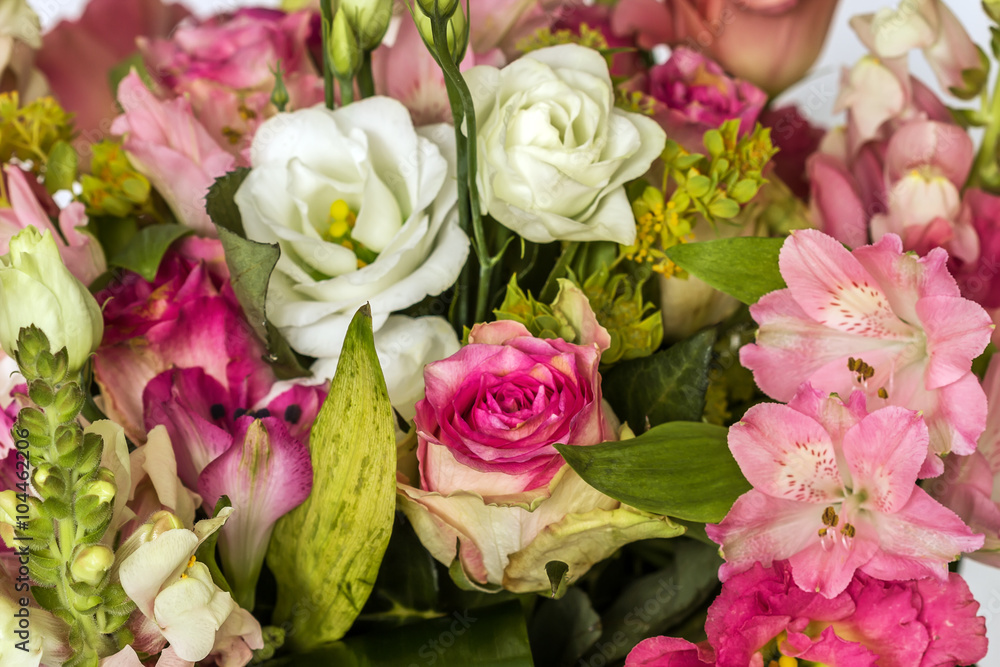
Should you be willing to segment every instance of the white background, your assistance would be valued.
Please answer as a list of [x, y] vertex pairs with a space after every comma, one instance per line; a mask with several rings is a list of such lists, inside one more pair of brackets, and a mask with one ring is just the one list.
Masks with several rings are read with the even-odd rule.
[[[797, 102], [812, 119], [827, 125], [838, 122], [831, 110], [836, 96], [841, 66], [852, 64], [865, 53], [864, 49], [849, 27], [847, 20], [853, 14], [873, 11], [879, 6], [893, 6], [899, 3], [883, 0], [841, 0], [829, 38], [819, 61], [810, 76], [782, 98]], [[962, 565], [962, 571], [982, 606], [980, 613], [987, 618], [988, 636], [996, 638], [986, 659], [978, 663], [983, 667], [1000, 667], [1000, 571], [965, 559]], [[965, 25], [975, 40], [986, 48], [989, 38], [988, 25], [977, 0], [952, 0], [948, 3]], [[41, 17], [45, 26], [50, 26], [62, 18], [78, 16], [87, 0], [28, 0]], [[280, 0], [191, 0], [185, 3], [201, 16], [243, 5], [277, 6]], [[933, 77], [929, 68], [918, 54], [911, 58], [911, 71], [928, 84], [933, 84]]]

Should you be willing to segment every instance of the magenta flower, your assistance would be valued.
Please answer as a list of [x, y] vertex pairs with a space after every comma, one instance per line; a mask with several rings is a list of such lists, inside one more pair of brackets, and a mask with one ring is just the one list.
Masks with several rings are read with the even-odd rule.
[[750, 409], [741, 422], [730, 428], [729, 447], [753, 489], [739, 498], [721, 524], [707, 526], [709, 537], [721, 545], [726, 562], [719, 570], [723, 581], [759, 562], [769, 567], [773, 561], [787, 559], [800, 588], [832, 597], [842, 592], [858, 569], [879, 579], [910, 579], [934, 575], [942, 580], [947, 574], [946, 564], [963, 552], [972, 552], [983, 545], [983, 535], [976, 535], [955, 515], [914, 484], [927, 452], [928, 430], [918, 414], [892, 405], [866, 414], [863, 394], [856, 392], [846, 404], [835, 396], [827, 398], [807, 385], [789, 405], [761, 404]]
[[670, 137], [690, 150], [701, 150], [704, 131], [721, 126], [728, 119], [739, 119], [741, 133], [751, 132], [768, 97], [765, 93], [750, 83], [728, 77], [719, 65], [700, 53], [687, 48], [680, 47], [674, 50], [669, 60], [664, 64], [655, 66], [649, 70], [649, 93], [656, 103], [654, 116]]
[[200, 368], [227, 388], [243, 386], [257, 398], [267, 394], [275, 380], [273, 373], [261, 359], [264, 349], [245, 319], [232, 291], [221, 245], [218, 241], [188, 237], [165, 255], [154, 282], [150, 284], [137, 274], [126, 272], [97, 295], [98, 302], [104, 305], [105, 335], [96, 355], [94, 367], [106, 414], [124, 427], [132, 441], [142, 442], [145, 437], [142, 396], [148, 382], [170, 367]]
[[759, 564], [727, 581], [709, 610], [706, 626], [708, 645], [696, 646], [682, 640], [658, 636], [640, 643], [629, 655], [625, 667], [696, 667], [707, 664], [731, 667], [774, 664], [782, 655], [813, 663], [859, 667], [948, 667], [972, 664], [986, 655], [985, 619], [975, 614], [979, 607], [962, 577], [950, 573], [945, 580], [879, 581], [859, 572], [844, 591], [831, 599], [797, 588], [789, 564], [780, 561], [767, 569]]
[[930, 431], [930, 450], [921, 477], [937, 476], [944, 468], [936, 453], [971, 454], [985, 425], [986, 398], [970, 364], [986, 347], [994, 326], [980, 305], [960, 297], [958, 285], [946, 269], [947, 252], [936, 248], [921, 258], [903, 252], [899, 237], [888, 233], [878, 243], [849, 251], [832, 238], [815, 230], [802, 230], [791, 235], [780, 252], [780, 270], [789, 288], [769, 293], [750, 309], [759, 327], [756, 343], [741, 349], [741, 364], [753, 371], [756, 382], [766, 394], [779, 401], [789, 401], [803, 383], [809, 382], [819, 391], [849, 396], [856, 388], [864, 392], [870, 409], [891, 404], [922, 412]]
[[275, 521], [305, 500], [312, 488], [312, 469], [307, 445], [309, 430], [327, 393], [323, 386], [277, 385], [278, 394], [257, 399], [243, 387], [227, 388], [199, 368], [174, 369], [163, 372], [148, 383], [143, 396], [146, 428], [151, 430], [162, 423], [169, 435], [177, 463], [177, 475], [186, 487], [198, 490], [209, 513], [224, 494], [229, 497], [236, 512], [220, 538], [223, 562], [238, 604], [252, 610], [255, 587]]
[[139, 40], [139, 46], [152, 73], [175, 94], [190, 100], [195, 115], [218, 143], [236, 153], [249, 147], [253, 135], [261, 123], [277, 111], [269, 101], [275, 81], [272, 71], [280, 61], [290, 98], [289, 109], [305, 108], [323, 101], [323, 83], [309, 56], [307, 44], [314, 30], [313, 13], [304, 11], [291, 13], [261, 8], [247, 8], [228, 15], [218, 15], [203, 21], [186, 20], [166, 39]]

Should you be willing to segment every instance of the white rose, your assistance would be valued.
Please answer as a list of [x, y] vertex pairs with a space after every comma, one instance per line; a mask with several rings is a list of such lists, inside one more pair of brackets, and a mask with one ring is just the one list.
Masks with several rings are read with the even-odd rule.
[[[279, 115], [265, 122], [256, 135], [251, 149], [252, 170], [235, 196], [249, 240], [279, 244], [282, 253], [270, 282], [267, 298], [268, 316], [296, 351], [320, 359], [315, 370], [334, 369], [350, 321], [359, 307], [370, 302], [375, 332], [383, 327], [391, 314], [446, 290], [456, 281], [469, 253], [469, 240], [457, 224], [454, 129], [442, 124], [414, 129], [408, 112], [397, 100], [375, 96], [332, 111], [319, 107]], [[432, 333], [441, 331], [439, 326], [417, 326]]]
[[556, 240], [634, 242], [635, 222], [623, 184], [644, 175], [665, 146], [665, 133], [655, 121], [642, 115], [623, 111], [614, 106], [614, 91], [606, 61], [597, 51], [570, 43], [531, 52], [501, 70], [490, 66], [477, 66], [464, 73], [474, 101], [477, 123], [479, 193], [483, 211], [526, 239], [542, 244]]

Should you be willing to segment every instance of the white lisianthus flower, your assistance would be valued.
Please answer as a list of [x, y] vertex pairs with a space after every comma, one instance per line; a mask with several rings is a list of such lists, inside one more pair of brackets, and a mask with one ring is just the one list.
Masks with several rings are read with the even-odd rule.
[[540, 243], [563, 241], [611, 241], [628, 245], [635, 240], [635, 222], [623, 184], [644, 175], [665, 146], [665, 133], [652, 118], [615, 108], [613, 86], [605, 59], [596, 51], [572, 43], [532, 51], [504, 68], [477, 66], [464, 73], [474, 101], [477, 124], [479, 190], [482, 210], [529, 241]]
[[[414, 128], [406, 107], [391, 98], [372, 97], [332, 111], [319, 107], [279, 115], [265, 122], [255, 136], [251, 151], [252, 170], [235, 195], [248, 239], [280, 245], [281, 255], [270, 282], [267, 298], [267, 315], [297, 352], [317, 358], [316, 375], [331, 375], [354, 313], [366, 302], [370, 303], [377, 348], [383, 360], [394, 356], [379, 347], [379, 332], [392, 314], [448, 289], [457, 279], [469, 253], [469, 239], [457, 224], [454, 132], [445, 124]], [[432, 342], [413, 340], [413, 349], [430, 350], [457, 345], [457, 337], [439, 323], [415, 325], [412, 331], [437, 338]], [[393, 368], [403, 369], [404, 363], [383, 365], [389, 387], [403, 387], [389, 396], [397, 404], [401, 395], [413, 393], [412, 382], [422, 383], [421, 374], [395, 375]]]
[[16, 351], [20, 330], [33, 324], [43, 331], [49, 340], [53, 354], [66, 346], [71, 373], [80, 369], [100, 343], [103, 335], [103, 320], [100, 307], [87, 288], [66, 268], [50, 230], [41, 231], [29, 225], [10, 240], [9, 253], [0, 258], [0, 344], [10, 356]]

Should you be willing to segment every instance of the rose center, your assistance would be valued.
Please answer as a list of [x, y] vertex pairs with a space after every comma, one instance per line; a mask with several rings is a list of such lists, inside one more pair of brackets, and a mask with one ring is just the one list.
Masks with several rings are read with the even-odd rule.
[[352, 211], [346, 201], [342, 199], [338, 199], [331, 204], [328, 218], [329, 224], [328, 230], [324, 235], [324, 239], [332, 243], [343, 246], [354, 253], [357, 258], [357, 265], [359, 269], [372, 263], [378, 257], [378, 253], [371, 250], [353, 238], [352, 232], [357, 220], [356, 212]]

